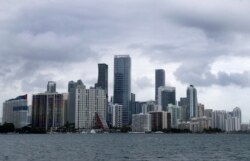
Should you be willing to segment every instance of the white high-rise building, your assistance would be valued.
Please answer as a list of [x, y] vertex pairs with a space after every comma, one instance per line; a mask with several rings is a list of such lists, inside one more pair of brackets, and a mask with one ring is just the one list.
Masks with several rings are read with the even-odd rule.
[[226, 129], [226, 124], [227, 112], [222, 110], [220, 111], [213, 111], [212, 116], [212, 128], [217, 128], [222, 130], [223, 131], [227, 130]]
[[145, 114], [142, 113], [138, 114], [133, 114], [132, 117], [132, 131], [135, 132], [150, 132], [152, 130], [151, 127], [151, 114]]
[[231, 116], [233, 115], [228, 114], [226, 121], [226, 130], [224, 131], [229, 132], [240, 131], [241, 129], [240, 118], [236, 117]]
[[235, 117], [236, 117], [240, 119], [240, 123], [242, 123], [242, 118], [241, 109], [239, 107], [235, 107], [232, 112], [234, 118]]
[[98, 128], [107, 129], [106, 117], [106, 113], [107, 99], [105, 90], [101, 89], [97, 89], [93, 88], [87, 89], [82, 85], [80, 85], [76, 87], [76, 95], [75, 100], [76, 98], [75, 111], [75, 128], [80, 129], [85, 128], [83, 129], [87, 129]]
[[16, 97], [15, 99], [11, 99], [4, 102], [3, 105], [3, 114], [2, 123], [6, 122], [9, 123], [13, 123], [16, 129], [17, 128], [21, 128], [27, 125], [28, 123], [28, 116], [29, 110], [27, 104], [27, 95], [23, 95], [23, 96]]
[[123, 124], [122, 123], [123, 106], [118, 104], [113, 104], [111, 109], [112, 113], [112, 126], [118, 128], [122, 128]]

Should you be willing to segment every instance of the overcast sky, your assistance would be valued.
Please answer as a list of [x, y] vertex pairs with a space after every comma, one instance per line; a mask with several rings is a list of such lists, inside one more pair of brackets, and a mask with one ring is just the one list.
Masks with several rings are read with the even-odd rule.
[[28, 0], [0, 0], [0, 102], [28, 92], [30, 100], [32, 93], [45, 92], [47, 81], [52, 80], [57, 82], [58, 92], [67, 92], [67, 81], [81, 79], [88, 87], [93, 86], [97, 79], [97, 63], [107, 63], [109, 67], [109, 94], [113, 94], [113, 56], [121, 54], [129, 54], [132, 59], [132, 92], [136, 93], [137, 101], [153, 100], [154, 96], [154, 69], [159, 68], [165, 69], [167, 85], [177, 87], [177, 98], [186, 96], [186, 89], [189, 84], [194, 84], [198, 90], [198, 102], [205, 104], [205, 108], [230, 111], [238, 105], [242, 110], [244, 123], [250, 120], [250, 0], [139, 0], [93, 0], [89, 1], [77, 0], [44, 0], [40, 1]]

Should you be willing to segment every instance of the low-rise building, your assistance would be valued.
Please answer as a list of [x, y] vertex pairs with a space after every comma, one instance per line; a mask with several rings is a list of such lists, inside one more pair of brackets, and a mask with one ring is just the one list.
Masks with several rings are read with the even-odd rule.
[[151, 123], [152, 131], [161, 131], [165, 129], [171, 129], [171, 114], [165, 111], [159, 111], [155, 112], [150, 112], [151, 116]]
[[13, 99], [8, 100], [3, 103], [3, 114], [2, 123], [6, 122], [9, 123], [13, 123], [16, 129], [17, 128], [21, 128], [29, 124], [28, 121], [28, 117], [29, 109], [27, 103], [28, 103], [27, 96], [28, 95], [21, 95], [23, 96], [19, 96]]
[[151, 127], [151, 114], [146, 113], [148, 114], [139, 113], [141, 114], [133, 114], [132, 117], [132, 131], [135, 132], [150, 132], [152, 130]]

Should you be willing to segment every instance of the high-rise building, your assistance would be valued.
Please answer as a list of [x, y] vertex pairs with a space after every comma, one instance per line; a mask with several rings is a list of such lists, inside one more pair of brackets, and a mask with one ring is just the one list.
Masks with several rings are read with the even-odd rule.
[[162, 86], [165, 86], [165, 71], [162, 69], [156, 69], [155, 72], [155, 100], [157, 103], [158, 99], [158, 88]]
[[78, 82], [70, 81], [68, 84], [68, 102], [67, 100], [68, 104], [67, 105], [66, 122], [71, 124], [75, 124], [76, 114], [76, 98], [77, 88], [81, 88], [85, 89], [85, 86], [81, 80], [76, 81]]
[[228, 112], [230, 113], [227, 113], [227, 117], [225, 121], [225, 131], [228, 132], [232, 132], [239, 131], [241, 130], [241, 126], [240, 119], [239, 117], [235, 117], [232, 112]]
[[46, 92], [46, 93], [35, 94], [33, 95], [32, 106], [32, 127], [36, 128], [40, 128], [46, 131], [50, 130], [51, 128], [54, 129], [64, 126], [64, 101], [63, 94], [54, 93], [50, 93]]
[[176, 105], [176, 92], [175, 87], [162, 86], [158, 88], [158, 109], [159, 107], [158, 111], [167, 111], [167, 107], [169, 103], [170, 104]]
[[91, 89], [86, 89], [85, 86], [80, 85], [76, 87], [76, 93], [75, 100], [76, 98], [75, 109], [75, 128], [78, 129], [93, 129], [91, 128], [107, 129], [108, 127], [106, 121], [106, 109], [107, 103], [105, 90], [101, 89], [89, 88]]
[[116, 55], [114, 58], [114, 87], [113, 102], [119, 104], [123, 105], [123, 125], [127, 125], [131, 123], [131, 119], [132, 113], [130, 110], [131, 91], [131, 59], [129, 55]]
[[187, 112], [188, 106], [188, 99], [186, 97], [182, 98], [184, 97], [180, 98], [180, 102], [179, 100], [178, 105], [179, 106], [181, 107], [182, 115], [182, 121], [188, 121], [187, 117], [188, 119], [189, 117], [189, 112]]
[[241, 109], [239, 107], [235, 107], [232, 112], [233, 113], [233, 117], [236, 117], [240, 119], [240, 125], [242, 122], [242, 118]]
[[47, 92], [50, 93], [56, 93], [56, 82], [52, 81], [49, 81], [47, 85]]
[[122, 113], [123, 107], [124, 106], [117, 104], [113, 104], [112, 107], [112, 122], [111, 120], [112, 124], [112, 127], [121, 128], [122, 128], [123, 124], [122, 123], [122, 117], [123, 111]]
[[197, 92], [196, 88], [192, 85], [190, 85], [187, 89], [187, 93], [188, 105], [187, 114], [188, 118], [187, 119], [189, 120], [194, 117], [197, 117], [198, 115], [198, 107]]
[[133, 114], [132, 117], [132, 131], [135, 132], [150, 132], [152, 130], [151, 125], [151, 114], [145, 114], [142, 113], [138, 114]]
[[100, 88], [104, 90], [105, 90], [107, 97], [108, 95], [108, 65], [103, 63], [102, 64], [98, 64], [98, 81], [95, 85], [96, 88]]
[[169, 104], [167, 112], [168, 111], [171, 115], [171, 127], [173, 128], [177, 128], [177, 124], [179, 120], [180, 121], [182, 117], [182, 114], [181, 107], [176, 105]]
[[8, 100], [3, 103], [3, 115], [2, 122], [13, 123], [16, 129], [17, 128], [21, 128], [27, 125], [28, 123], [28, 117], [29, 109], [27, 105], [27, 95], [21, 95], [23, 96], [19, 96], [13, 99]]
[[223, 110], [215, 110], [217, 111], [213, 111], [212, 116], [212, 128], [217, 128], [222, 130], [223, 131], [227, 130], [226, 129], [226, 124], [227, 112]]

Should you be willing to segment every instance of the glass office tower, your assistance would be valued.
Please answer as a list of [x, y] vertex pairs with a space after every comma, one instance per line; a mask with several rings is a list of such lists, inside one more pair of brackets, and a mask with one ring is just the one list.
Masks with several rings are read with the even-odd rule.
[[116, 55], [114, 58], [114, 87], [113, 102], [118, 104], [123, 105], [123, 117], [122, 119], [123, 125], [127, 125], [131, 123], [131, 111], [130, 107], [131, 93], [131, 59], [129, 55]]

